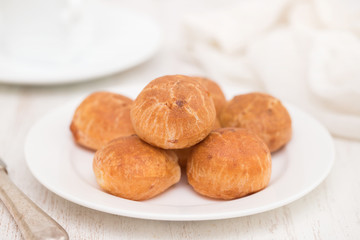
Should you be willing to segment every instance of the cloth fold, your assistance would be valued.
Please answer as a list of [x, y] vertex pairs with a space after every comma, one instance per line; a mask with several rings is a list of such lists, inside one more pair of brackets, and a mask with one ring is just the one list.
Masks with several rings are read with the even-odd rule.
[[186, 37], [189, 53], [193, 58], [203, 69], [208, 76], [221, 83], [231, 84], [235, 83], [254, 90], [265, 91], [281, 99], [295, 104], [309, 112], [317, 118], [335, 135], [360, 140], [360, 8], [360, 2], [352, 0], [245, 0], [234, 6], [211, 13], [190, 16], [185, 19]]

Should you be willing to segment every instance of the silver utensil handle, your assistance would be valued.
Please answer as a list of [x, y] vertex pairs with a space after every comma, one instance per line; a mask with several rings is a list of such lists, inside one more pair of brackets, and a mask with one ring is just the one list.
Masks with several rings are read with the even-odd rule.
[[69, 239], [68, 235], [64, 229], [54, 220], [42, 210], [23, 193], [16, 186], [10, 179], [6, 173], [4, 169], [0, 169], [0, 198], [3, 202], [15, 220], [25, 240], [67, 240]]

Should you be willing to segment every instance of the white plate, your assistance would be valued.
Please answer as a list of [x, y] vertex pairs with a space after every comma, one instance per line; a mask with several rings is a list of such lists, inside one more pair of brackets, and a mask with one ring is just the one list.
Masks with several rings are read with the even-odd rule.
[[89, 6], [84, 13], [84, 16], [89, 18], [84, 23], [83, 29], [93, 29], [88, 32], [85, 30], [79, 32], [79, 40], [72, 45], [67, 46], [65, 52], [69, 52], [71, 57], [64, 59], [54, 56], [39, 56], [35, 59], [24, 58], [20, 59], [18, 55], [5, 54], [0, 50], [0, 82], [12, 84], [43, 85], [70, 83], [89, 80], [116, 73], [128, 69], [145, 61], [151, 57], [158, 49], [160, 45], [160, 30], [157, 24], [151, 19], [142, 15], [120, 7], [116, 4], [106, 1], [93, 1], [93, 5]]
[[[180, 182], [156, 198], [141, 202], [132, 201], [113, 196], [102, 191], [97, 184], [92, 169], [92, 160], [94, 153], [76, 146], [73, 141], [69, 128], [73, 113], [82, 98], [79, 99], [55, 110], [44, 117], [34, 125], [28, 135], [25, 146], [25, 153], [28, 166], [35, 177], [47, 188], [65, 199], [86, 207], [109, 213], [137, 218], [163, 220], [201, 220], [220, 219], [250, 215], [270, 210], [282, 206], [298, 199], [308, 193], [321, 183], [329, 173], [334, 161], [334, 149], [332, 139], [327, 130], [318, 122], [310, 116], [293, 106], [286, 104], [293, 121], [293, 137], [286, 147], [272, 156], [272, 176], [269, 186], [265, 189], [252, 195], [235, 200], [227, 201], [212, 200], [196, 194], [186, 182], [185, 174]], [[124, 87], [115, 91], [134, 98], [142, 87]], [[235, 89], [229, 90], [224, 92], [229, 96], [240, 91]]]

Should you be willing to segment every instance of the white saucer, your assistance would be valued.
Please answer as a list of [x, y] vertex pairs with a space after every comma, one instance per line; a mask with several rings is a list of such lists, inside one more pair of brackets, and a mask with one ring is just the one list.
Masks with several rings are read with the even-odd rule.
[[[260, 192], [239, 199], [228, 201], [220, 201], [203, 197], [196, 193], [187, 182], [183, 172], [181, 181], [160, 195], [150, 200], [139, 202], [129, 200], [114, 196], [102, 191], [96, 182], [92, 169], [92, 161], [94, 152], [83, 149], [74, 143], [69, 127], [74, 111], [83, 98], [82, 97], [49, 113], [33, 126], [28, 135], [25, 145], [25, 156], [29, 169], [39, 182], [53, 192], [70, 201], [86, 207], [113, 214], [146, 219], [186, 221], [221, 219], [250, 215], [270, 210], [292, 202], [307, 194], [321, 183], [329, 173], [334, 162], [334, 148], [332, 139], [327, 130], [312, 117], [291, 105], [286, 104], [293, 121], [293, 138], [284, 148], [272, 155], [272, 174], [269, 186]], [[142, 86], [124, 87], [112, 90], [134, 98], [141, 91]], [[240, 92], [242, 89], [224, 89], [228, 97]]]
[[[42, 85], [70, 83], [74, 82], [85, 81], [120, 72], [139, 64], [150, 58], [160, 46], [160, 30], [157, 24], [152, 20], [144, 16], [122, 8], [113, 3], [105, 1], [95, 1], [93, 6], [87, 10], [87, 14], [93, 18], [85, 24], [91, 24], [92, 32], [91, 43], [87, 42], [88, 46], [78, 44], [83, 50], [67, 61], [52, 63], [47, 61], [47, 59], [40, 59], [40, 61], [21, 60], [15, 56], [5, 54], [0, 52], [0, 82], [11, 84]], [[73, 51], [74, 46], [68, 50]]]

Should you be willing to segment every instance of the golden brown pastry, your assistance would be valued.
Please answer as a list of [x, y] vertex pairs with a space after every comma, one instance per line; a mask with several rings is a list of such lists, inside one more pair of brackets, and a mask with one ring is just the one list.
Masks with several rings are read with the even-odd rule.
[[211, 96], [214, 102], [215, 107], [217, 115], [218, 117], [220, 114], [220, 113], [225, 105], [226, 105], [226, 99], [223, 92], [220, 87], [217, 83], [207, 78], [201, 77], [192, 77], [195, 79], [205, 86], [206, 89], [210, 92], [210, 96]]
[[118, 137], [131, 135], [135, 133], [132, 126], [130, 118], [130, 108], [133, 101], [130, 99], [122, 95], [108, 92], [95, 92], [88, 96], [77, 108], [73, 117], [70, 129], [76, 142], [81, 145], [90, 149], [97, 150], [113, 139]]
[[216, 113], [213, 101], [210, 96], [210, 93], [197, 81], [190, 77], [182, 75], [171, 75], [158, 78], [150, 82], [137, 97], [131, 109], [131, 118], [135, 132], [143, 140], [153, 145], [166, 149], [178, 149], [190, 147], [204, 139], [213, 128], [216, 118]]
[[250, 93], [236, 96], [228, 103], [221, 113], [220, 118], [220, 122], [223, 127], [233, 127], [246, 128], [252, 131], [262, 138], [268, 146], [271, 152], [273, 152], [279, 149], [287, 143], [291, 138], [292, 134], [291, 119], [289, 113], [279, 100], [269, 95], [261, 93]]
[[214, 125], [213, 128], [214, 129], [221, 128], [221, 126], [220, 121], [217, 117]]
[[201, 194], [212, 198], [221, 199], [233, 199], [245, 196], [263, 189], [267, 186], [270, 180], [271, 172], [271, 155], [269, 150], [265, 143], [255, 134], [245, 129], [235, 128], [221, 128], [211, 132], [205, 140], [193, 147], [187, 163], [187, 173], [188, 181], [195, 191]]
[[[174, 149], [174, 151], [178, 157], [178, 161], [181, 168], [186, 168], [187, 160], [190, 154], [191, 150], [194, 147], [188, 147], [190, 148], [178, 149]], [[214, 130], [220, 128], [221, 128], [220, 123], [218, 119], [217, 118], [215, 124], [213, 128]]]
[[149, 199], [163, 192], [171, 186], [179, 181], [181, 173], [180, 168], [177, 162], [177, 158], [174, 152], [157, 148], [150, 145], [139, 139], [135, 134], [131, 136], [118, 138], [112, 141], [96, 152], [93, 162], [93, 169], [98, 183], [102, 189], [111, 194], [124, 198], [132, 200], [144, 200]]
[[181, 168], [185, 169], [186, 167], [188, 158], [193, 147], [188, 147], [190, 148], [179, 149], [175, 149], [174, 151], [176, 154], [178, 158], [178, 162]]

